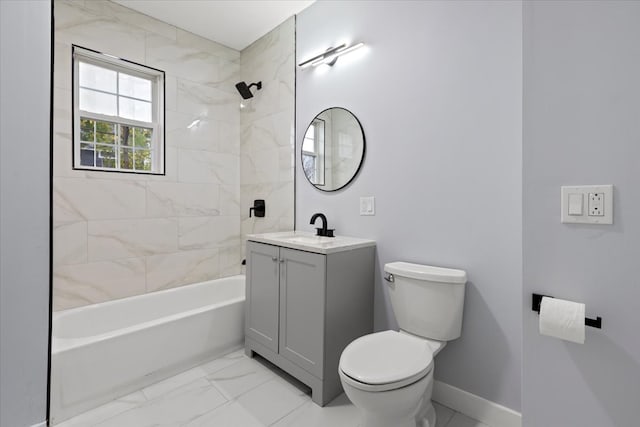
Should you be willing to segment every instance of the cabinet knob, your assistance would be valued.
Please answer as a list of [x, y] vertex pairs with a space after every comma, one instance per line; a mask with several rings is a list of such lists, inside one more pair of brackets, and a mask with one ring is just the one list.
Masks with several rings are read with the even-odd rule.
[[278, 261], [278, 258], [276, 257], [272, 257], [272, 261], [274, 262]]
[[284, 263], [286, 261], [284, 259], [280, 259], [279, 261], [280, 263]]

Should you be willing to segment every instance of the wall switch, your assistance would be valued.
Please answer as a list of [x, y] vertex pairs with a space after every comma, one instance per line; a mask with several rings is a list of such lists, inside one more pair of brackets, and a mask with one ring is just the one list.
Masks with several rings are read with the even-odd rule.
[[375, 215], [375, 198], [372, 196], [369, 196], [365, 197], [360, 197], [360, 215], [363, 216], [370, 216]]
[[604, 193], [589, 193], [588, 198], [588, 210], [589, 208], [588, 216], [604, 216]]
[[568, 196], [568, 214], [574, 216], [579, 216], [583, 215], [583, 193], [570, 193]]
[[606, 224], [613, 224], [613, 185], [596, 185], [594, 186], [561, 186], [561, 223], [567, 223]]

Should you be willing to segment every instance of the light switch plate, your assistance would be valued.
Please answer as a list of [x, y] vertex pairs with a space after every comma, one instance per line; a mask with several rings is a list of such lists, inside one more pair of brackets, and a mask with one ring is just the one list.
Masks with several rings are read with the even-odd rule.
[[372, 196], [368, 196], [364, 197], [360, 197], [360, 215], [363, 216], [370, 216], [375, 215], [375, 198]]
[[568, 193], [568, 214], [574, 216], [582, 216], [584, 207], [583, 197], [583, 193]]
[[[561, 186], [561, 223], [606, 224], [613, 224], [613, 185], [592, 185], [588, 186]], [[576, 205], [578, 200], [583, 204], [580, 208]]]

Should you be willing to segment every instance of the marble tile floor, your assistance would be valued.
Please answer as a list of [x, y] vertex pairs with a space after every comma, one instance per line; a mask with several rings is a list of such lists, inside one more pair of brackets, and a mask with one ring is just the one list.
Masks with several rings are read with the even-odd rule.
[[[238, 350], [89, 411], [57, 425], [59, 427], [157, 427], [161, 426], [172, 427], [184, 426], [193, 427], [363, 427], [358, 424], [358, 412], [343, 393], [322, 409], [311, 401], [308, 388], [259, 356], [252, 359], [245, 356], [243, 350]], [[434, 402], [438, 418], [436, 427], [490, 427]]]

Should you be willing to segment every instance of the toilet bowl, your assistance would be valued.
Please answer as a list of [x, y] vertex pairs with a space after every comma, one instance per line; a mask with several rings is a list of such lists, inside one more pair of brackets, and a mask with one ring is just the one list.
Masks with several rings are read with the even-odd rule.
[[389, 293], [396, 318], [400, 327], [400, 332], [390, 330], [371, 334], [358, 338], [345, 347], [341, 355], [339, 365], [339, 375], [346, 395], [361, 412], [361, 427], [435, 427], [436, 415], [431, 400], [433, 386], [434, 358], [448, 341], [459, 337], [461, 333], [462, 313], [466, 275], [465, 271], [400, 262], [385, 264], [385, 279], [389, 284]]
[[359, 338], [347, 346], [340, 357], [339, 374], [345, 393], [354, 405], [361, 410], [361, 426], [366, 427], [433, 427], [435, 423], [435, 412], [431, 403], [431, 396], [433, 385], [433, 358], [445, 344], [416, 337], [403, 332], [384, 331]]

